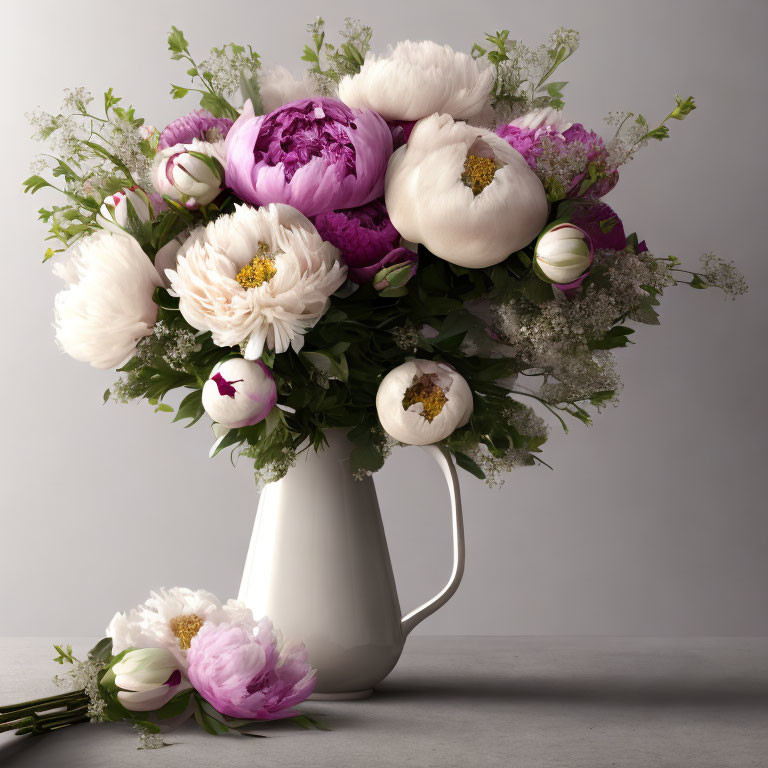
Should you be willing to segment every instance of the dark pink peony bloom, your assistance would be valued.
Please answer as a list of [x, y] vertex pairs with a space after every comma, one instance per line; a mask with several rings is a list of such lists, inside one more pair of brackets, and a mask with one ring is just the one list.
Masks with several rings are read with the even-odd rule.
[[527, 163], [540, 177], [548, 192], [552, 193], [552, 185], [547, 183], [546, 172], [538, 167], [540, 159], [546, 155], [550, 163], [554, 152], [556, 163], [558, 157], [563, 159], [562, 167], [567, 167], [575, 160], [581, 160], [582, 167], [571, 171], [564, 197], [571, 198], [576, 197], [599, 198], [611, 191], [618, 181], [618, 170], [609, 167], [607, 150], [601, 137], [577, 122], [561, 132], [548, 125], [536, 128], [523, 127], [512, 124], [499, 127], [495, 133], [503, 138], [526, 159]]
[[173, 121], [161, 132], [157, 149], [162, 150], [180, 144], [191, 144], [194, 139], [211, 143], [224, 140], [234, 122], [226, 118], [215, 118], [208, 110], [198, 109]]
[[307, 653], [304, 645], [286, 645], [279, 650], [270, 620], [265, 618], [259, 621], [255, 631], [236, 625], [218, 624], [205, 624], [193, 639], [187, 654], [189, 680], [202, 697], [221, 713], [230, 717], [254, 720], [274, 720], [296, 715], [295, 706], [310, 696], [316, 684], [315, 672], [307, 662]]
[[351, 209], [334, 211], [317, 215], [314, 219], [314, 223], [321, 237], [338, 248], [349, 269], [348, 276], [353, 282], [360, 283], [367, 282], [377, 270], [365, 271], [375, 266], [391, 251], [399, 245], [400, 235], [391, 223], [383, 201], [378, 200], [360, 207]]
[[229, 133], [226, 141], [227, 153], [226, 183], [243, 200], [253, 204], [284, 203], [311, 217], [332, 210], [358, 207], [382, 196], [385, 173], [393, 145], [390, 131], [385, 121], [376, 113], [366, 109], [351, 109], [337, 100], [319, 97], [291, 102], [264, 116], [256, 116], [249, 101]]
[[578, 226], [588, 234], [595, 250], [608, 249], [620, 251], [626, 247], [627, 241], [624, 229], [621, 220], [612, 208], [604, 203], [600, 202], [586, 205], [576, 205], [571, 216], [571, 222]]

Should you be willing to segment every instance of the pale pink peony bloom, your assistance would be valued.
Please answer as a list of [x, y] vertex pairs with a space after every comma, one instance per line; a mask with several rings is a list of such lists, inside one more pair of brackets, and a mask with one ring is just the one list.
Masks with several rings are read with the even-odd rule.
[[292, 708], [310, 696], [316, 684], [315, 670], [308, 663], [306, 650], [303, 644], [287, 644], [280, 648], [269, 619], [263, 618], [253, 631], [241, 626], [205, 625], [196, 635], [187, 654], [189, 680], [200, 695], [221, 713], [231, 717], [253, 720], [273, 720], [297, 715]]

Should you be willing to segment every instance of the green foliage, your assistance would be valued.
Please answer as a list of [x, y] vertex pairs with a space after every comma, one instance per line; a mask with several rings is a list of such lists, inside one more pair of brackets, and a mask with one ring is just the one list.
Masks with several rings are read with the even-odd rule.
[[555, 72], [578, 48], [579, 36], [576, 31], [558, 27], [550, 36], [547, 42], [534, 49], [519, 41], [509, 39], [509, 29], [486, 35], [484, 46], [475, 42], [470, 53], [476, 59], [485, 59], [493, 66], [496, 75], [492, 92], [493, 107], [511, 117], [540, 107], [564, 108], [563, 89], [568, 83], [564, 81], [549, 81]]
[[370, 49], [372, 34], [371, 27], [363, 25], [357, 20], [349, 18], [345, 19], [345, 27], [340, 33], [342, 41], [336, 45], [326, 41], [325, 23], [322, 18], [318, 18], [307, 27], [312, 39], [311, 45], [305, 45], [301, 59], [309, 64], [309, 72], [313, 75], [322, 91], [326, 95], [330, 95], [343, 76], [357, 74], [364, 63], [365, 56]]

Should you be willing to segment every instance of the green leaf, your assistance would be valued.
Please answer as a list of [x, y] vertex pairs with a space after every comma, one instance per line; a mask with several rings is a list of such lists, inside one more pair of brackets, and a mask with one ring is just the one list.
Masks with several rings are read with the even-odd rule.
[[101, 640], [89, 651], [88, 656], [90, 660], [106, 663], [110, 661], [112, 657], [113, 642], [111, 637], [106, 637]]
[[452, 452], [457, 465], [471, 474], [480, 479], [485, 479], [485, 474], [476, 462], [464, 453], [454, 450]]
[[227, 118], [235, 120], [239, 117], [239, 112], [227, 102], [224, 98], [217, 94], [207, 92], [201, 95], [200, 104], [201, 107], [208, 110], [216, 117], [223, 118]]
[[690, 283], [690, 287], [697, 289], [705, 289], [709, 287], [707, 282], [701, 278], [699, 274], [695, 274], [692, 279]]
[[159, 403], [155, 409], [155, 412], [173, 412], [174, 408], [168, 404], [164, 403]]
[[177, 59], [181, 58], [183, 53], [188, 52], [188, 42], [184, 37], [183, 32], [173, 25], [168, 37], [168, 48], [172, 54], [172, 58]]
[[188, 394], [181, 402], [177, 410], [177, 413], [173, 420], [175, 422], [185, 419], [190, 419], [190, 421], [185, 427], [190, 427], [199, 421], [205, 412], [202, 403], [202, 390], [198, 389]]
[[196, 705], [194, 715], [195, 719], [202, 728], [211, 735], [221, 735], [229, 732], [230, 728], [211, 716], [202, 709], [203, 700], [198, 696], [196, 700]]
[[209, 457], [212, 458], [219, 454], [223, 449], [243, 442], [243, 438], [238, 429], [231, 429], [223, 438], [216, 446], [214, 450], [212, 450]]
[[45, 179], [38, 175], [32, 175], [23, 182], [24, 192], [33, 194], [43, 188], [53, 186]]
[[255, 115], [259, 115], [263, 114], [264, 110], [258, 87], [258, 81], [256, 77], [250, 78], [246, 77], [242, 71], [240, 77], [240, 85], [241, 91], [244, 101], [251, 100]]
[[181, 86], [173, 85], [172, 83], [170, 93], [174, 99], [179, 99], [185, 97], [189, 93], [189, 89]]

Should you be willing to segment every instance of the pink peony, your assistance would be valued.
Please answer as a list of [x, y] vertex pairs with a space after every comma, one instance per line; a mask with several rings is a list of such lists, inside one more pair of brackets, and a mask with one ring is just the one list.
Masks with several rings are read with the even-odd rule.
[[237, 626], [205, 624], [194, 638], [187, 653], [189, 680], [202, 697], [221, 713], [230, 717], [254, 720], [273, 720], [297, 715], [293, 707], [306, 699], [313, 691], [316, 683], [315, 670], [307, 663], [307, 652], [303, 644], [287, 644], [279, 649], [270, 620], [264, 617], [253, 631]]
[[[513, 123], [498, 127], [496, 134], [505, 140], [524, 157], [528, 164], [540, 177], [551, 199], [558, 199], [579, 197], [599, 198], [611, 191], [618, 181], [618, 170], [609, 167], [607, 150], [601, 137], [577, 122], [561, 132], [551, 125], [532, 127]], [[564, 190], [561, 178], [556, 180], [550, 176], [552, 167], [561, 166], [567, 175]], [[545, 167], [540, 167], [540, 160], [546, 160]], [[590, 170], [595, 178], [590, 181]]]
[[626, 247], [627, 242], [625, 232], [621, 220], [612, 208], [603, 202], [595, 202], [587, 205], [576, 205], [570, 219], [572, 223], [578, 226], [588, 234], [595, 250], [608, 249], [620, 251]]
[[333, 211], [315, 216], [314, 223], [321, 237], [338, 248], [348, 268], [348, 277], [354, 282], [360, 284], [367, 282], [378, 270], [380, 261], [399, 245], [400, 235], [391, 223], [384, 204], [380, 199], [364, 206], [352, 209]]
[[208, 110], [198, 109], [173, 121], [160, 133], [157, 149], [162, 150], [180, 144], [191, 144], [195, 139], [212, 143], [224, 140], [233, 123], [229, 118], [215, 118]]
[[357, 207], [382, 196], [387, 165], [393, 146], [391, 133], [385, 121], [376, 113], [367, 109], [351, 109], [337, 100], [319, 97], [291, 102], [266, 115], [256, 116], [249, 101], [227, 136], [226, 183], [242, 200], [255, 205], [282, 203], [292, 206], [308, 217], [332, 210]]

